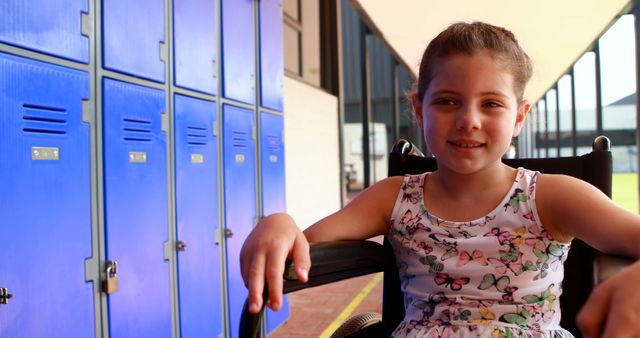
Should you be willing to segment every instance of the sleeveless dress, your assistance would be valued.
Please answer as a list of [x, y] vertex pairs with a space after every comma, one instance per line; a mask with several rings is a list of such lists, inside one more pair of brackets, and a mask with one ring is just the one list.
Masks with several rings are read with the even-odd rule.
[[398, 265], [406, 312], [405, 318], [393, 332], [392, 337], [574, 337], [560, 326], [559, 297], [562, 291], [563, 265], [571, 245], [555, 241], [540, 222], [535, 206], [536, 179], [540, 173], [518, 168], [514, 183], [500, 204], [487, 215], [474, 221], [460, 222], [447, 221], [429, 213], [423, 202], [423, 187], [427, 174], [405, 176], [393, 211], [389, 236]]

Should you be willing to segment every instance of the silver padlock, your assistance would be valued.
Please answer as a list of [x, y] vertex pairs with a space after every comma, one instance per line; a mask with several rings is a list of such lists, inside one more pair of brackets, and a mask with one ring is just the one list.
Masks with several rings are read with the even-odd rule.
[[108, 294], [112, 294], [118, 290], [117, 262], [109, 260], [105, 262], [106, 268], [106, 280], [103, 281], [103, 291]]

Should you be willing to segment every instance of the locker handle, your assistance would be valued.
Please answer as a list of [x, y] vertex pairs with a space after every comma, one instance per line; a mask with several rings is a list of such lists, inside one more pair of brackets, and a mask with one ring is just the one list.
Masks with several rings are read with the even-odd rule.
[[231, 229], [225, 229], [225, 238], [229, 238], [233, 237], [234, 234]]
[[8, 304], [8, 300], [12, 298], [13, 296], [13, 295], [9, 293], [7, 288], [0, 288], [0, 304]]
[[183, 241], [177, 241], [176, 244], [176, 251], [181, 252], [182, 252], [186, 251], [187, 243]]

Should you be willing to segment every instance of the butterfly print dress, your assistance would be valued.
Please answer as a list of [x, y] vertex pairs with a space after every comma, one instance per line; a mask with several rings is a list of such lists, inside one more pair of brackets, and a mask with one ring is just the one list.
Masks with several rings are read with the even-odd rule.
[[569, 245], [554, 240], [540, 222], [535, 206], [535, 190], [538, 173], [518, 167], [515, 181], [501, 203], [487, 215], [474, 221], [454, 222], [441, 219], [429, 213], [423, 202], [423, 187], [427, 173], [420, 175], [409, 175], [405, 177], [393, 211], [389, 236], [398, 264], [406, 312], [405, 318], [393, 333], [394, 337], [573, 337], [570, 333], [560, 327], [560, 312], [559, 299], [563, 274], [563, 263], [569, 251]]

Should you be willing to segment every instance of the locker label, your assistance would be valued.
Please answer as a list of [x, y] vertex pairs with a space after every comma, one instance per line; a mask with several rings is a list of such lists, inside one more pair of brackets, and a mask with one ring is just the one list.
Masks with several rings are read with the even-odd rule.
[[55, 147], [32, 147], [32, 160], [59, 160], [59, 148]]
[[236, 163], [244, 163], [245, 159], [245, 158], [244, 154], [237, 154], [236, 153], [235, 158]]
[[191, 163], [198, 164], [204, 163], [204, 154], [194, 153], [192, 154], [191, 155]]
[[147, 161], [147, 153], [145, 152], [129, 152], [129, 162], [134, 163], [146, 163]]

